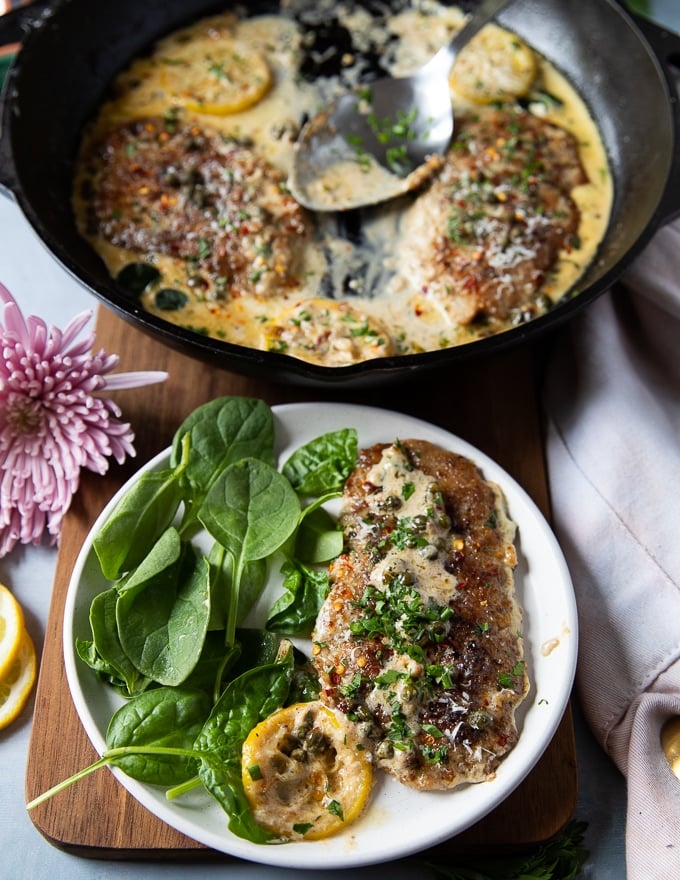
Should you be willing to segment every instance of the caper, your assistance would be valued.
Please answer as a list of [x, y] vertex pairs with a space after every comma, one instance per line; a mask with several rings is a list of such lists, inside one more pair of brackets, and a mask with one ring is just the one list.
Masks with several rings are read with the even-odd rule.
[[474, 729], [481, 730], [488, 728], [492, 720], [491, 714], [481, 709], [472, 711], [468, 714], [467, 721], [468, 725]]
[[300, 741], [304, 740], [308, 736], [314, 725], [314, 716], [312, 712], [307, 712], [298, 727], [294, 730], [293, 735], [295, 737]]
[[401, 560], [391, 560], [384, 568], [382, 576], [382, 580], [384, 584], [389, 584], [403, 573], [405, 569], [405, 563]]
[[397, 510], [402, 507], [403, 501], [399, 496], [390, 494], [380, 501], [377, 506], [381, 510], [388, 511], [393, 510]]
[[308, 751], [313, 754], [319, 754], [329, 749], [331, 744], [329, 738], [319, 730], [312, 730], [309, 734], [306, 741]]
[[421, 532], [425, 530], [427, 526], [428, 522], [428, 518], [423, 514], [419, 514], [414, 516], [412, 521], [412, 525], [415, 531]]
[[439, 552], [438, 548], [433, 544], [427, 544], [419, 549], [419, 554], [424, 558], [430, 560], [434, 559], [438, 556]]
[[282, 737], [278, 745], [279, 751], [286, 756], [290, 757], [293, 751], [302, 747], [301, 741], [296, 737], [286, 732]]
[[301, 747], [295, 748], [291, 751], [290, 756], [291, 759], [299, 763], [305, 763], [307, 760], [307, 753], [305, 749]]
[[360, 704], [353, 711], [353, 720], [360, 722], [370, 722], [373, 720], [370, 711], [364, 706]]
[[377, 746], [375, 752], [377, 759], [389, 759], [393, 757], [394, 753], [394, 749], [393, 745], [389, 741], [383, 740]]
[[410, 702], [416, 698], [417, 694], [417, 689], [413, 685], [409, 684], [404, 684], [401, 690], [400, 697], [403, 702]]

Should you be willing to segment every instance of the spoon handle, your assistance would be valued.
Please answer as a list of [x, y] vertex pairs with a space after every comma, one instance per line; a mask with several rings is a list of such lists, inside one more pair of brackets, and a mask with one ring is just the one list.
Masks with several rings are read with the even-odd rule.
[[505, 7], [514, 0], [482, 0], [479, 6], [469, 19], [461, 30], [456, 33], [448, 44], [442, 47], [422, 69], [421, 73], [426, 76], [438, 73], [448, 73], [452, 67], [460, 51], [472, 38], [480, 30]]

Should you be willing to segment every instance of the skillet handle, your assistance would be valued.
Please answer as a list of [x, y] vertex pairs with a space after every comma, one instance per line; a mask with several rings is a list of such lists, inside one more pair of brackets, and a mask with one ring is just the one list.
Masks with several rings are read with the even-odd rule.
[[[12, 47], [16, 44], [17, 52], [26, 34], [35, 27], [47, 16], [51, 14], [49, 7], [53, 0], [33, 0], [29, 4], [22, 0], [23, 4], [11, 9], [0, 16], [0, 46]], [[0, 194], [9, 195], [16, 190], [16, 179], [8, 139], [5, 135], [5, 127], [0, 121]], [[10, 78], [11, 64], [0, 94], [0, 120], [4, 119], [7, 111], [11, 110], [8, 82]]]
[[660, 226], [669, 223], [680, 215], [680, 35], [642, 16], [632, 15], [634, 22], [648, 43], [662, 68], [668, 84], [674, 129], [674, 144], [671, 168], [664, 193], [656, 213]]

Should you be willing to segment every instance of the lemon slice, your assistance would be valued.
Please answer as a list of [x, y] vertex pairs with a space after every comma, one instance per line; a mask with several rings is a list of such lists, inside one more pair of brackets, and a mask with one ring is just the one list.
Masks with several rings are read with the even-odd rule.
[[18, 651], [5, 674], [0, 680], [0, 729], [4, 729], [17, 718], [26, 703], [36, 679], [37, 669], [37, 661], [35, 649], [32, 641], [26, 630], [22, 628]]
[[358, 817], [368, 800], [372, 783], [372, 767], [370, 753], [357, 737], [350, 722], [341, 715], [319, 702], [293, 704], [274, 713], [255, 727], [245, 740], [242, 751], [242, 776], [245, 793], [256, 821], [267, 830], [285, 839], [321, 839], [337, 833]]
[[0, 680], [4, 676], [16, 657], [19, 649], [24, 628], [24, 616], [20, 605], [8, 588], [0, 583]]
[[537, 74], [537, 59], [531, 48], [515, 34], [494, 24], [489, 24], [484, 27], [461, 51], [453, 67], [450, 78], [451, 87], [463, 98], [478, 104], [487, 104], [522, 96], [528, 92]]
[[160, 79], [169, 99], [191, 111], [220, 116], [241, 112], [257, 103], [270, 89], [272, 78], [268, 63], [264, 55], [233, 39], [204, 37], [176, 47], [160, 57], [161, 70]]

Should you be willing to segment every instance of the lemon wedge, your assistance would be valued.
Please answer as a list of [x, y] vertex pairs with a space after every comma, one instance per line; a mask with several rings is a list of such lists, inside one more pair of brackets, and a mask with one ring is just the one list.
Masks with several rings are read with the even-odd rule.
[[16, 654], [0, 681], [0, 729], [4, 729], [18, 717], [28, 699], [36, 679], [37, 669], [37, 659], [34, 645], [27, 631], [22, 628], [18, 649]]
[[202, 39], [192, 40], [171, 50], [159, 59], [161, 66], [160, 79], [169, 99], [193, 112], [222, 116], [240, 112], [256, 104], [269, 90], [272, 80], [270, 69], [265, 56], [232, 39], [206, 37]]
[[0, 583], [0, 680], [5, 675], [15, 659], [18, 653], [24, 628], [24, 618], [21, 606], [8, 588]]
[[538, 68], [535, 54], [528, 45], [515, 34], [494, 24], [488, 24], [461, 50], [450, 75], [450, 86], [462, 97], [476, 104], [487, 104], [525, 95], [529, 90], [536, 77]]
[[371, 790], [373, 773], [370, 752], [357, 737], [351, 724], [346, 718], [317, 701], [307, 703], [298, 703], [275, 712], [255, 727], [245, 740], [242, 750], [242, 776], [245, 793], [256, 821], [268, 831], [288, 840], [311, 840], [329, 837], [346, 827], [359, 816], [367, 802]]

